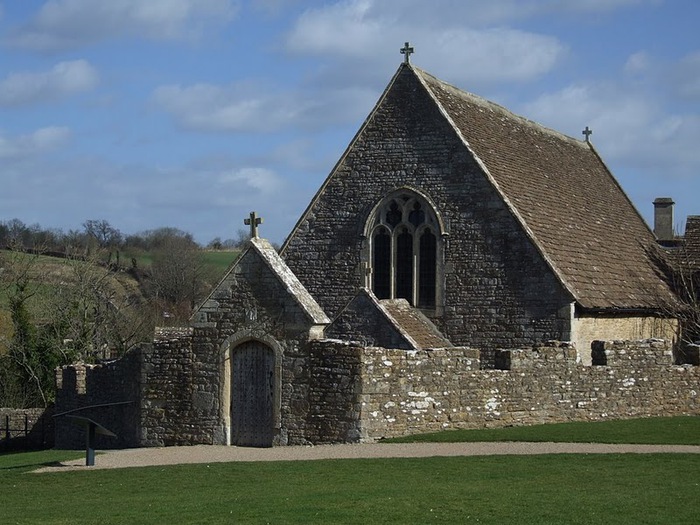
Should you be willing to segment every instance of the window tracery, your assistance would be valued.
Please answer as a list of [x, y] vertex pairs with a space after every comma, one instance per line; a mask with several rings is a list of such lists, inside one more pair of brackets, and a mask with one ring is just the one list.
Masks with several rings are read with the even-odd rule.
[[441, 260], [442, 240], [440, 225], [435, 211], [425, 198], [409, 190], [400, 190], [385, 198], [375, 209], [368, 222], [366, 231], [369, 242], [369, 264], [368, 285], [379, 299], [405, 298], [410, 304], [421, 308], [432, 309], [436, 307], [439, 293], [438, 286], [439, 261]]

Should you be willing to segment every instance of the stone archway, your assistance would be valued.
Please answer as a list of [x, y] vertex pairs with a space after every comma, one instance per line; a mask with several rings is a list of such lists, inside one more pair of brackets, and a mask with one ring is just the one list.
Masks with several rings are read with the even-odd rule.
[[275, 354], [273, 348], [258, 340], [248, 340], [231, 349], [230, 412], [230, 420], [231, 426], [230, 441], [233, 446], [272, 447], [275, 433], [275, 405], [276, 393]]

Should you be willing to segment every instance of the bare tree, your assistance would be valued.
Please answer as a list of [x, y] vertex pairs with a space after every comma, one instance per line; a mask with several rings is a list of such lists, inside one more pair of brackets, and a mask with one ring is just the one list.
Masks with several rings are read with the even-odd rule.
[[178, 317], [180, 321], [185, 321], [196, 304], [203, 296], [206, 291], [206, 267], [201, 249], [192, 239], [190, 235], [181, 235], [176, 232], [171, 232], [170, 236], [161, 236], [158, 240], [157, 248], [153, 252], [153, 259], [151, 270], [156, 299], [164, 309], [169, 310]]
[[[682, 244], [676, 247], [664, 249], [660, 247], [656, 247], [651, 251], [650, 256], [661, 274], [674, 292], [677, 299], [676, 303], [664, 305], [665, 314], [678, 319], [680, 331], [680, 341], [679, 352], [683, 353], [688, 345], [700, 343], [700, 262], [685, 245]], [[687, 356], [680, 355], [679, 360], [685, 362]]]
[[43, 332], [37, 328], [30, 312], [29, 303], [34, 297], [42, 284], [41, 276], [37, 271], [38, 254], [22, 252], [16, 244], [16, 249], [5, 252], [0, 265], [1, 269], [0, 278], [3, 291], [7, 294], [12, 327], [12, 332], [7, 344], [7, 353], [3, 355], [0, 367], [3, 394], [14, 396], [9, 401], [17, 406], [35, 406], [39, 404], [46, 406], [51, 399], [53, 383], [53, 369], [60, 363], [51, 352], [51, 346], [44, 336]]
[[117, 266], [119, 263], [119, 246], [122, 241], [122, 235], [119, 230], [111, 226], [109, 221], [103, 220], [87, 220], [83, 225], [84, 229], [88, 236], [94, 239], [99, 247], [106, 250], [108, 254], [107, 262], [112, 263], [112, 257], [116, 252]]
[[40, 250], [30, 252], [15, 250], [0, 253], [0, 292], [8, 298], [9, 320], [4, 315], [0, 337], [0, 405], [21, 407], [45, 405], [52, 400], [54, 393], [54, 368], [80, 359], [89, 362], [99, 358], [121, 355], [140, 342], [150, 338], [154, 325], [148, 306], [142, 298], [137, 283], [121, 272], [113, 272], [95, 260], [67, 259], [48, 267]]
[[79, 260], [73, 259], [66, 262], [69, 272], [66, 279], [58, 286], [51, 302], [51, 325], [55, 330], [56, 338], [62, 338], [64, 348], [86, 361], [122, 354], [148, 337], [154, 326], [146, 304], [142, 301], [135, 284], [122, 276], [99, 264], [97, 260]]

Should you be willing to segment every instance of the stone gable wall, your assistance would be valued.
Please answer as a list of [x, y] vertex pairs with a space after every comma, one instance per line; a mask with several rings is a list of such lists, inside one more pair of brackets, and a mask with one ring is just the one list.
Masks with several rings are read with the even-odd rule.
[[572, 300], [563, 289], [506, 205], [413, 74], [405, 69], [399, 76], [379, 108], [340, 163], [288, 241], [282, 254], [287, 264], [332, 319], [365, 282], [361, 258], [366, 240], [362, 238], [364, 225], [373, 207], [390, 192], [402, 187], [415, 188], [431, 198], [449, 233], [445, 240], [443, 281], [444, 309], [429, 316], [452, 343], [490, 350], [482, 365], [492, 366], [493, 349], [500, 347], [512, 348], [547, 339], [569, 339], [568, 316], [558, 317], [558, 311]]
[[360, 293], [333, 321], [324, 331], [325, 336], [330, 339], [351, 340], [357, 340], [362, 337], [361, 343], [367, 346], [382, 346], [392, 348], [413, 349], [412, 345], [408, 342], [403, 334], [379, 311], [379, 307], [364, 293]]
[[[255, 339], [274, 345], [279, 364], [280, 406], [279, 420], [285, 423], [277, 429], [276, 444], [301, 444], [308, 443], [306, 436], [309, 373], [307, 344], [311, 322], [294, 298], [265, 263], [251, 250], [238, 261], [233, 271], [223, 280], [210, 300], [202, 309], [194, 326], [197, 352], [201, 361], [217, 367], [211, 371], [217, 378], [222, 371], [229, 373], [221, 364], [222, 347], [228, 340], [234, 345], [247, 339]], [[221, 414], [217, 443], [225, 443], [225, 423]], [[223, 388], [223, 383], [212, 379], [218, 389]]]

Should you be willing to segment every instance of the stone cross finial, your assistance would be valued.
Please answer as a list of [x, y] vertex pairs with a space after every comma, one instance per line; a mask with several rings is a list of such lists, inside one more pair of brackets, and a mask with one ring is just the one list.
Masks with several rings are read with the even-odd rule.
[[404, 63], [407, 64], [410, 62], [410, 55], [414, 53], [414, 48], [409, 45], [409, 42], [405, 42], [405, 46], [404, 47], [400, 49], [401, 54], [405, 55], [404, 59]]
[[258, 238], [258, 226], [263, 223], [263, 218], [257, 216], [257, 213], [254, 211], [252, 211], [249, 218], [244, 219], [244, 224], [250, 226], [250, 234], [251, 238]]
[[582, 132], [582, 133], [585, 137], [585, 141], [588, 142], [590, 141], [589, 138], [592, 133], [593, 133], [592, 130], [591, 131], [587, 125], [586, 127]]

